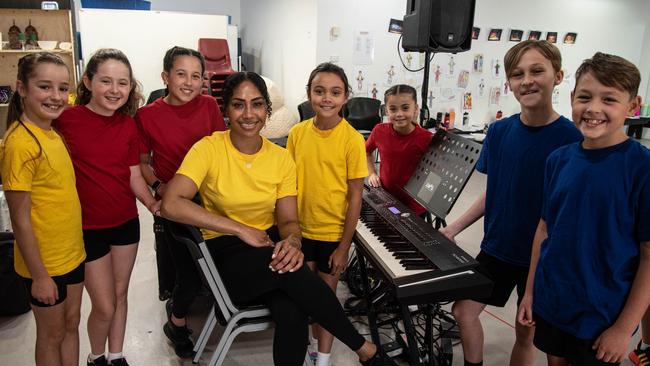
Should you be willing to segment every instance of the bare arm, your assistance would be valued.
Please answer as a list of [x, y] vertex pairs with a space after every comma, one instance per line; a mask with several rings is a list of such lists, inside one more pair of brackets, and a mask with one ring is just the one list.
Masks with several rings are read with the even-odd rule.
[[541, 249], [541, 245], [548, 237], [547, 227], [546, 222], [542, 219], [540, 219], [538, 226], [536, 230], [533, 242], [529, 271], [527, 279], [525, 292], [519, 307], [517, 319], [520, 324], [531, 327], [535, 324], [533, 319], [532, 308], [534, 284], [534, 280], [536, 269], [539, 259]]
[[363, 179], [360, 178], [348, 180], [348, 204], [342, 238], [337, 248], [331, 256], [329, 260], [333, 275], [338, 275], [343, 271], [344, 271], [347, 265], [349, 251], [356, 228], [360, 213], [363, 188]]
[[368, 183], [373, 187], [379, 187], [381, 184], [379, 177], [377, 174], [375, 167], [375, 162], [374, 151], [372, 152], [367, 152], [366, 154], [368, 171], [369, 173], [368, 179]]
[[616, 363], [621, 362], [624, 357], [632, 335], [650, 304], [650, 242], [646, 241], [641, 243], [640, 248], [640, 258], [638, 268], [629, 295], [621, 313], [614, 324], [603, 332], [595, 341], [593, 348], [597, 350], [596, 356], [599, 360]]
[[457, 235], [479, 219], [484, 216], [485, 210], [486, 192], [483, 192], [469, 208], [456, 220], [439, 231], [453, 241], [456, 235]]
[[276, 243], [270, 265], [273, 270], [281, 273], [292, 272], [303, 266], [304, 256], [301, 250], [301, 233], [298, 218], [296, 196], [287, 196], [276, 201], [276, 220], [280, 235], [282, 239], [280, 242]]
[[[154, 171], [151, 165], [151, 156], [149, 152], [145, 154], [140, 154], [140, 166], [141, 174], [144, 179], [146, 184], [150, 187], [156, 180], [160, 181], [156, 176]], [[164, 195], [166, 183], [161, 182], [161, 184], [159, 185], [154, 193], [157, 193], [161, 197]]]
[[58, 293], [56, 285], [49, 275], [43, 263], [38, 246], [31, 221], [31, 193], [24, 191], [5, 191], [15, 237], [19, 250], [32, 277], [32, 296], [43, 303], [53, 305], [58, 298]]
[[140, 165], [135, 165], [130, 167], [130, 186], [135, 195], [139, 201], [143, 203], [151, 213], [156, 214], [156, 211], [160, 211], [160, 204], [151, 193], [148, 186], [145, 181], [141, 173]]
[[162, 216], [171, 220], [192, 225], [226, 234], [234, 235], [238, 236], [241, 240], [252, 246], [260, 247], [272, 245], [265, 232], [245, 225], [232, 220], [226, 217], [211, 213], [202, 207], [193, 202], [192, 199], [198, 191], [198, 188], [190, 178], [180, 174], [176, 174], [172, 180], [168, 183], [166, 191], [163, 197], [161, 208]]

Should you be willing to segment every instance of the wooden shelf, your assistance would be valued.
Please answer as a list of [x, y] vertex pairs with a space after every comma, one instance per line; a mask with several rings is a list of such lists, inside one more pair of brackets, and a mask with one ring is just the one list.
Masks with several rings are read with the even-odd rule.
[[26, 54], [30, 53], [45, 52], [59, 53], [66, 54], [72, 54], [72, 50], [62, 50], [58, 49], [50, 50], [39, 49], [35, 50], [0, 50], [0, 53], [18, 53], [18, 54], [22, 53]]

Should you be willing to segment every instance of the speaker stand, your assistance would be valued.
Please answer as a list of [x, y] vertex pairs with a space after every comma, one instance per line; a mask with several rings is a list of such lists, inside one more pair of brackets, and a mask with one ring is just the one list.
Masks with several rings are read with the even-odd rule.
[[429, 128], [436, 127], [430, 118], [430, 114], [428, 106], [426, 102], [427, 100], [428, 89], [429, 79], [430, 66], [432, 51], [425, 51], [425, 60], [423, 81], [422, 88], [420, 116], [420, 125], [424, 128]]

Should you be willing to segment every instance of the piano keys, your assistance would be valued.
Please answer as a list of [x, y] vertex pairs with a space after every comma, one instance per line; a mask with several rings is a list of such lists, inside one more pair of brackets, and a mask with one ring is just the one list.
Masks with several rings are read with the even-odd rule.
[[464, 298], [488, 296], [491, 290], [491, 282], [473, 269], [479, 264], [468, 254], [401, 203], [381, 188], [365, 188], [363, 194], [363, 203], [360, 217], [355, 234], [356, 247], [373, 266], [380, 272], [399, 301], [404, 304], [416, 304], [455, 300]]

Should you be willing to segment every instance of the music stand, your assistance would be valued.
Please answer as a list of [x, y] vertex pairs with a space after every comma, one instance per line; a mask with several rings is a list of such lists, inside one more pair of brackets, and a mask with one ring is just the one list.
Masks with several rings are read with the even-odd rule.
[[442, 226], [446, 226], [445, 218], [451, 210], [467, 183], [474, 169], [479, 157], [482, 145], [461, 136], [438, 129], [432, 139], [427, 152], [422, 158], [415, 171], [403, 189], [414, 199], [435, 216], [435, 228], [438, 229]]

